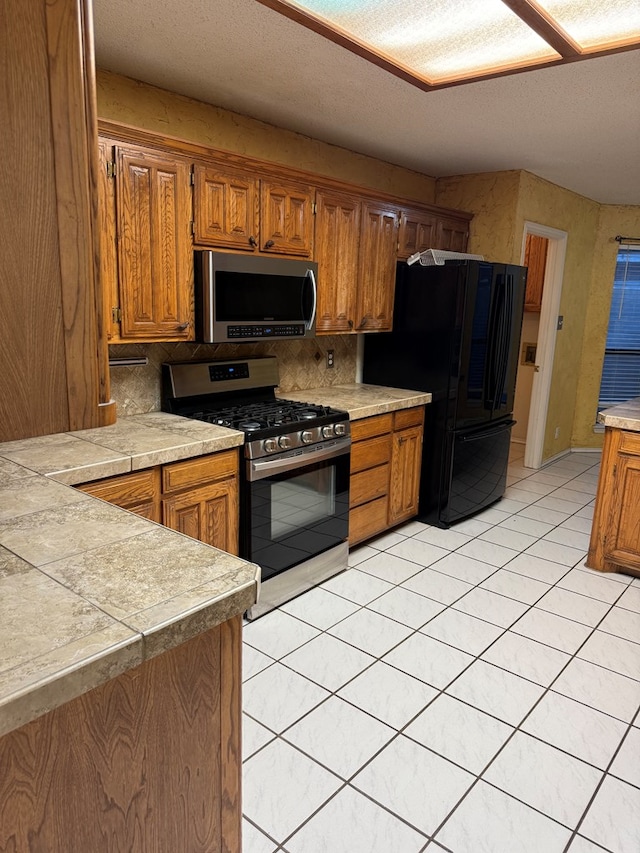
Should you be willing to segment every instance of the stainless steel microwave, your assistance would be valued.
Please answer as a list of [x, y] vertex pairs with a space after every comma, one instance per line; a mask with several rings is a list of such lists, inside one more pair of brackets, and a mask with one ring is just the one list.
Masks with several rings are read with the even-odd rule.
[[269, 339], [309, 338], [315, 336], [316, 306], [317, 291], [316, 286], [317, 264], [311, 261], [200, 250], [194, 253], [195, 278], [196, 335], [198, 341], [208, 343], [233, 342], [253, 342]]

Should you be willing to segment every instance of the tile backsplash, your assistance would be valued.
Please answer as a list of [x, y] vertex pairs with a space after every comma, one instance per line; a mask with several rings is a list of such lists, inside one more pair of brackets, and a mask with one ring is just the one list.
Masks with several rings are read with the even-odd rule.
[[[310, 388], [351, 383], [356, 381], [357, 335], [340, 335], [297, 341], [284, 341], [250, 344], [227, 344], [211, 345], [187, 343], [122, 344], [109, 346], [109, 359], [147, 356], [147, 366], [122, 366], [114, 365], [110, 366], [111, 396], [116, 402], [118, 416], [122, 417], [156, 411], [161, 408], [161, 363], [215, 358], [219, 359], [264, 356], [277, 356], [280, 376], [279, 393]], [[326, 365], [327, 350], [334, 350], [334, 367], [329, 370]]]

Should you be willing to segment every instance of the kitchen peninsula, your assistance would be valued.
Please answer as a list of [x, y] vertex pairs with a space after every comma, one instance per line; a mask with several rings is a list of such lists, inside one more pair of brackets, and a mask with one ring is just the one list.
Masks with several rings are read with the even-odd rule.
[[257, 599], [259, 567], [72, 488], [73, 484], [126, 473], [207, 454], [234, 453], [244, 438], [237, 432], [156, 412], [118, 421], [114, 426], [0, 444], [0, 762], [0, 849], [22, 851], [180, 850], [239, 851], [240, 845], [241, 614]]
[[620, 571], [640, 576], [640, 398], [635, 398], [623, 404], [601, 411], [597, 420], [605, 425], [605, 435], [587, 566], [602, 571]]

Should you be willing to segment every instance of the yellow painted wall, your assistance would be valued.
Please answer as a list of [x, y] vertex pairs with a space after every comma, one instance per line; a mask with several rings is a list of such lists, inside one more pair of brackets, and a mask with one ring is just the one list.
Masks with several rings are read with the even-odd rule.
[[585, 322], [577, 398], [573, 428], [573, 445], [579, 447], [600, 447], [602, 442], [602, 435], [593, 433], [593, 428], [600, 384], [616, 260], [619, 244], [615, 239], [616, 235], [640, 237], [640, 206], [601, 205], [599, 213]]
[[[543, 461], [574, 446], [573, 436], [574, 414], [576, 408], [586, 316], [595, 248], [600, 205], [590, 200], [526, 172], [521, 172], [520, 189], [514, 228], [517, 256], [513, 261], [520, 262], [525, 220], [530, 221], [568, 232], [565, 267], [559, 312], [564, 318], [563, 329], [557, 333], [548, 412], [543, 449]], [[559, 427], [559, 437], [555, 438], [555, 429]]]
[[431, 177], [335, 146], [140, 82], [104, 71], [97, 70], [97, 103], [99, 118], [126, 124], [220, 149], [295, 167], [374, 189], [429, 203], [434, 203], [436, 181]]
[[519, 262], [514, 260], [514, 245], [515, 237], [513, 225], [517, 207], [521, 173], [517, 171], [500, 172], [447, 177], [438, 179], [436, 185], [436, 204], [447, 207], [473, 212], [474, 216], [470, 224], [468, 252], [482, 254], [491, 261], [504, 263]]

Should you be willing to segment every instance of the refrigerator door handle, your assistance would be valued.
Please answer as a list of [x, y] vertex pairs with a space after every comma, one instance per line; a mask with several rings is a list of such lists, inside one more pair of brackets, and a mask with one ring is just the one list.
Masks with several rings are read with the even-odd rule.
[[496, 384], [496, 389], [493, 408], [498, 409], [502, 403], [504, 394], [508, 370], [511, 335], [511, 324], [513, 308], [513, 293], [514, 289], [513, 276], [508, 274], [505, 280], [504, 298], [502, 302], [502, 315], [500, 323], [500, 345]]
[[490, 317], [488, 329], [488, 337], [487, 358], [484, 387], [484, 404], [486, 409], [495, 410], [498, 391], [498, 381], [500, 366], [500, 359], [503, 348], [504, 300], [503, 275], [496, 276], [494, 291], [490, 313]]
[[484, 430], [468, 436], [462, 436], [456, 439], [463, 443], [468, 443], [485, 439], [494, 435], [497, 435], [506, 430], [511, 428], [516, 424], [516, 420], [509, 420], [489, 430]]

